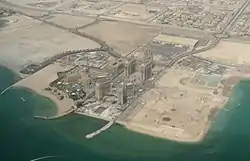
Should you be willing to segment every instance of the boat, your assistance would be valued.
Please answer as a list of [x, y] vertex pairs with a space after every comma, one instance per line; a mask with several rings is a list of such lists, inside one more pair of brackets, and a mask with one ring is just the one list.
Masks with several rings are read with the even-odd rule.
[[26, 100], [22, 97], [21, 98], [21, 99], [24, 103]]
[[239, 104], [238, 103], [237, 108], [239, 108], [241, 104]]

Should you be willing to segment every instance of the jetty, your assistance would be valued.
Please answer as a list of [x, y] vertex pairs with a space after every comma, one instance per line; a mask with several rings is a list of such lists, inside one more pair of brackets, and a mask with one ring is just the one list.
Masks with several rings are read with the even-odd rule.
[[69, 110], [64, 113], [60, 115], [52, 116], [34, 116], [34, 118], [38, 119], [49, 120], [56, 119], [67, 115], [74, 112], [75, 110], [76, 109], [71, 109]]
[[115, 120], [112, 120], [110, 121], [104, 126], [103, 127], [96, 131], [86, 135], [85, 137], [86, 139], [90, 139], [96, 136], [102, 132], [103, 132], [110, 128], [115, 122]]
[[13, 85], [12, 85], [8, 87], [1, 92], [0, 95], [2, 95], [9, 90], [9, 89], [13, 87]]

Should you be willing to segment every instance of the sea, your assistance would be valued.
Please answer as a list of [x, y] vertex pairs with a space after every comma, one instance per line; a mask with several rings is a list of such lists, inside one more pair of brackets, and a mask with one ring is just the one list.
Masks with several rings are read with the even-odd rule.
[[[104, 125], [105, 121], [83, 116], [72, 114], [62, 118], [53, 120], [38, 120], [32, 116], [45, 114], [53, 115], [57, 111], [55, 105], [52, 101], [24, 88], [13, 88], [0, 97], [0, 161], [36, 161], [40, 159], [46, 161], [250, 161], [250, 80], [242, 80], [234, 88], [231, 98], [217, 116], [203, 141], [195, 143], [182, 143], [156, 138], [130, 131], [120, 125], [116, 125], [100, 135], [90, 140], [86, 140], [84, 136], [88, 133], [93, 131]], [[20, 79], [17, 75], [7, 68], [0, 67], [0, 92]], [[26, 101], [21, 101], [22, 96]]]

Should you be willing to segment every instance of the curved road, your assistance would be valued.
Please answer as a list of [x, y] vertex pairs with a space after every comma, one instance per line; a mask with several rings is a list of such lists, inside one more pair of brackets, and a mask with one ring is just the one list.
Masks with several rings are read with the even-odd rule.
[[[28, 14], [21, 11], [19, 10], [22, 9], [26, 9], [35, 11], [44, 11], [48, 12], [49, 10], [40, 9], [36, 9], [27, 7], [20, 6], [6, 1], [4, 0], [0, 0], [1, 3], [6, 5], [6, 7], [9, 7], [13, 10], [16, 11], [16, 12], [31, 18], [42, 22], [47, 24], [67, 31], [82, 37], [90, 39], [93, 41], [94, 41], [101, 45], [101, 47], [105, 48], [109, 53], [111, 55], [116, 58], [121, 58], [122, 56], [116, 52], [104, 41], [92, 36], [82, 32], [80, 32], [75, 29], [66, 28], [66, 27], [56, 24], [52, 22], [49, 22], [38, 17], [33, 16]], [[10, 7], [15, 7], [13, 8]], [[95, 21], [94, 23], [96, 23]]]

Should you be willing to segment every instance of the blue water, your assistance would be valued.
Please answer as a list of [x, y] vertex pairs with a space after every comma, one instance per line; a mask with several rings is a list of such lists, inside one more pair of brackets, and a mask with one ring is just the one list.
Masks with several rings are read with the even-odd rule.
[[[155, 138], [130, 131], [118, 125], [113, 127], [92, 140], [87, 140], [84, 138], [85, 134], [95, 130], [106, 123], [103, 121], [76, 115], [71, 115], [60, 119], [48, 121], [34, 119], [33, 115], [52, 114], [56, 112], [56, 108], [53, 102], [27, 90], [23, 89], [11, 89], [2, 96], [0, 96], [0, 161], [28, 161], [37, 157], [50, 156], [59, 156], [56, 158], [48, 158], [43, 160], [54, 161], [250, 161], [250, 81], [244, 80], [239, 83], [235, 88], [232, 96], [225, 108], [229, 109], [228, 113], [222, 109], [204, 141], [194, 144], [186, 144]], [[0, 67], [0, 91], [19, 79], [16, 75], [6, 68]], [[20, 97], [24, 97], [26, 101], [25, 103], [20, 100]], [[242, 106], [236, 108], [240, 102]]]

